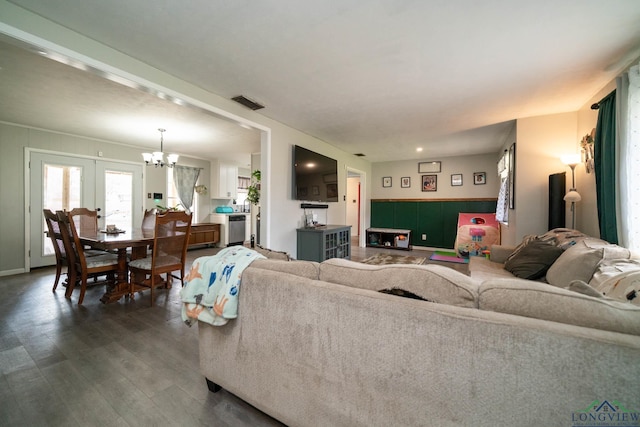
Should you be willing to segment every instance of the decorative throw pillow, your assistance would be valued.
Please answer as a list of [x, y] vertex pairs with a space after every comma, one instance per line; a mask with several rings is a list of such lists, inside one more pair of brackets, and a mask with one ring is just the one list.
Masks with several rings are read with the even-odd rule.
[[629, 251], [619, 246], [610, 244], [604, 241], [597, 239], [585, 239], [578, 242], [564, 251], [564, 252], [549, 270], [546, 277], [549, 284], [563, 288], [568, 286], [574, 280], [583, 280], [586, 284], [590, 282], [595, 271], [602, 260], [613, 259], [629, 258]]
[[537, 236], [532, 234], [529, 234], [524, 236], [522, 242], [518, 245], [515, 248], [512, 253], [508, 256], [507, 260], [509, 260], [517, 256], [520, 251], [529, 244], [529, 243], [537, 238]]
[[543, 277], [549, 268], [562, 253], [562, 249], [558, 248], [552, 243], [535, 238], [520, 250], [515, 256], [508, 259], [505, 264], [505, 269], [519, 278], [534, 280]]

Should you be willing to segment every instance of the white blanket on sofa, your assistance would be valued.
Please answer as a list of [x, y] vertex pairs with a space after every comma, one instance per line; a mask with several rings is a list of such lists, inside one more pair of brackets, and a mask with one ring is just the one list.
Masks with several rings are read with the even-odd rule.
[[215, 255], [197, 258], [193, 263], [190, 271], [185, 279], [185, 284], [180, 293], [182, 301], [182, 320], [191, 327], [198, 320], [217, 326], [221, 326], [227, 323], [229, 319], [237, 318], [237, 305], [242, 273], [244, 269], [250, 265], [253, 260], [266, 257], [257, 252], [242, 246], [233, 246], [224, 249]]

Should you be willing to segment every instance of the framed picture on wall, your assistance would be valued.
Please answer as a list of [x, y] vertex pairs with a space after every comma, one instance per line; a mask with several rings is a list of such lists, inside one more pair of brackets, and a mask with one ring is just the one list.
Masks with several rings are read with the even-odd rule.
[[410, 188], [411, 182], [410, 177], [402, 177], [401, 180], [401, 188]]
[[486, 184], [486, 172], [474, 172], [474, 185], [482, 185]]
[[437, 191], [437, 175], [422, 175], [422, 191]]
[[431, 161], [429, 162], [419, 162], [418, 165], [418, 172], [421, 173], [437, 173], [441, 172], [441, 162], [439, 161]]
[[338, 190], [337, 183], [332, 183], [334, 184], [327, 184], [326, 187], [327, 194], [327, 198], [337, 198], [338, 196]]
[[462, 186], [463, 184], [463, 175], [461, 174], [452, 174], [451, 177], [451, 186]]
[[384, 188], [391, 187], [392, 185], [392, 178], [390, 177], [383, 177], [382, 180], [382, 187]]

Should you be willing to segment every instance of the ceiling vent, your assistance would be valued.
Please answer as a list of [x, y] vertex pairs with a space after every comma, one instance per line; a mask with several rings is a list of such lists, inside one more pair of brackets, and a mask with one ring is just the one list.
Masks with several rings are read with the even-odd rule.
[[231, 98], [231, 99], [252, 110], [258, 110], [264, 108], [264, 106], [242, 95], [241, 95]]
[[365, 154], [361, 153], [355, 153], [354, 155], [358, 157], [365, 157]]

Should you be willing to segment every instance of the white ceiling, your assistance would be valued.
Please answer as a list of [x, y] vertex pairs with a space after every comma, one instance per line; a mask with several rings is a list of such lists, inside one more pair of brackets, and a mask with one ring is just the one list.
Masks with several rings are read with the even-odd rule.
[[[640, 1], [636, 0], [414, 0], [328, 0], [311, 2], [298, 0], [226, 1], [196, 0], [136, 0], [11, 0], [12, 3], [225, 98], [242, 94], [267, 106], [258, 112], [352, 153], [364, 153], [371, 162], [494, 152], [503, 144], [514, 119], [577, 110], [640, 55]], [[32, 57], [35, 65], [8, 73], [12, 79], [32, 73], [28, 81], [19, 81], [19, 85], [30, 85], [26, 91], [20, 86], [0, 83], [1, 98], [10, 97], [12, 107], [0, 107], [0, 119], [110, 140], [147, 142], [130, 133], [129, 123], [148, 122], [152, 134], [158, 126], [166, 127], [165, 145], [185, 155], [217, 143], [211, 135], [215, 126], [211, 115], [155, 99], [152, 95], [115, 85], [86, 73], [65, 77], [69, 69], [48, 70], [62, 65]], [[233, 125], [226, 132], [256, 140], [256, 133]], [[9, 66], [4, 60], [5, 50], [19, 58], [17, 51], [3, 47], [0, 58], [3, 78]], [[192, 125], [193, 139], [186, 142], [187, 131], [178, 131], [178, 123]], [[153, 121], [168, 110], [176, 125]]]

